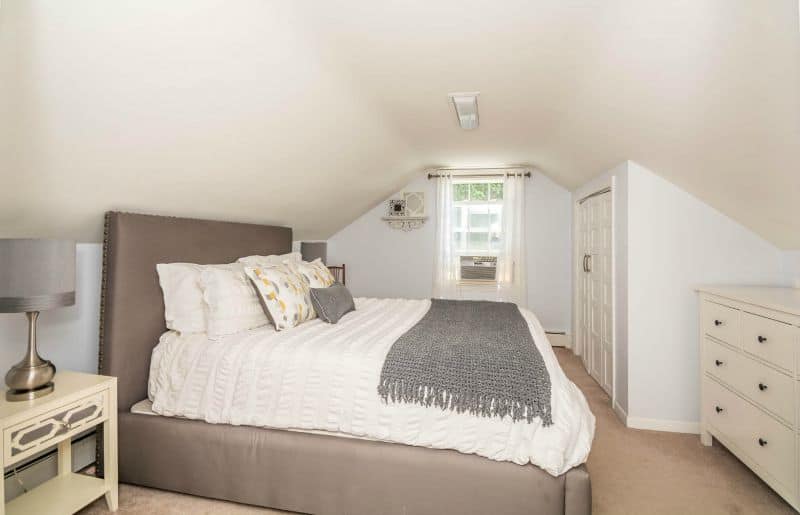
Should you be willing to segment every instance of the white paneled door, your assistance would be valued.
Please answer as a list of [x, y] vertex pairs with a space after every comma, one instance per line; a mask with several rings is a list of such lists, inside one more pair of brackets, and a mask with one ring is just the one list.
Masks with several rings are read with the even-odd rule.
[[592, 377], [611, 395], [613, 388], [613, 314], [612, 291], [612, 217], [611, 192], [586, 198], [579, 206], [579, 297], [580, 346], [584, 365]]

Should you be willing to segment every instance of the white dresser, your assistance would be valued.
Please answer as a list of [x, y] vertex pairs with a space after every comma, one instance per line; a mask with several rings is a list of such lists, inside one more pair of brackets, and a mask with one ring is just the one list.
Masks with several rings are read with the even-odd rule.
[[701, 439], [703, 444], [712, 445], [712, 435], [747, 465], [796, 509], [800, 510], [800, 491], [798, 469], [800, 462], [800, 415], [798, 399], [800, 348], [800, 290], [788, 288], [748, 287], [699, 287], [700, 305], [701, 390]]

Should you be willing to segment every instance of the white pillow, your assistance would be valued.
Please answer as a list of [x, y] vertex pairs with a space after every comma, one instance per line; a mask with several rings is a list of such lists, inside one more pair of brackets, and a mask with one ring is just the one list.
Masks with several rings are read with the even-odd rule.
[[267, 325], [269, 321], [257, 296], [255, 288], [244, 272], [244, 265], [237, 263], [222, 267], [204, 267], [200, 274], [200, 283], [206, 308], [206, 330], [209, 338], [216, 338]]
[[284, 261], [297, 262], [302, 261], [302, 255], [298, 251], [280, 255], [272, 255], [264, 256], [256, 255], [239, 258], [237, 262], [242, 263], [246, 266], [252, 267], [261, 266], [265, 266], [280, 265], [284, 263]]
[[246, 267], [245, 272], [257, 289], [264, 306], [269, 313], [276, 330], [280, 331], [286, 329], [294, 327], [317, 316], [312, 305], [309, 294], [310, 290], [305, 280], [294, 271], [285, 265]]
[[304, 279], [310, 288], [325, 288], [330, 286], [335, 282], [335, 278], [327, 267], [319, 257], [311, 262], [300, 261], [292, 262], [288, 260], [284, 263], [292, 269]]
[[156, 265], [157, 271], [164, 298], [166, 327], [169, 329], [183, 333], [201, 333], [206, 331], [206, 320], [203, 293], [199, 281], [200, 272], [203, 266], [189, 263], [169, 263]]

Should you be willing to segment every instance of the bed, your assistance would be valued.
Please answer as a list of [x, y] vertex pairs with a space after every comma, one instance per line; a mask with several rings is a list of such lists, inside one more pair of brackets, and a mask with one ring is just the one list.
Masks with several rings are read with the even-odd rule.
[[119, 481], [191, 494], [304, 513], [337, 514], [427, 514], [431, 513], [586, 514], [591, 512], [590, 478], [583, 464], [555, 477], [535, 465], [520, 465], [456, 451], [313, 433], [224, 424], [130, 412], [133, 405], [146, 398], [152, 350], [165, 330], [164, 307], [154, 266], [162, 262], [225, 263], [250, 254], [283, 254], [290, 251], [292, 236], [290, 228], [111, 212], [106, 218], [101, 324], [100, 372], [118, 377], [119, 435]]

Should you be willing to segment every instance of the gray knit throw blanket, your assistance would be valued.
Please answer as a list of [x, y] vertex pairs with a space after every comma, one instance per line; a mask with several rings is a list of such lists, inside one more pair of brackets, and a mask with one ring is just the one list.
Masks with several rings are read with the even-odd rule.
[[384, 362], [377, 391], [384, 401], [411, 403], [487, 417], [511, 417], [514, 421], [525, 420], [529, 423], [540, 416], [544, 426], [552, 425], [550, 378], [541, 355], [534, 342], [527, 323], [515, 304], [483, 301], [462, 301], [433, 299], [428, 313], [393, 344]]

